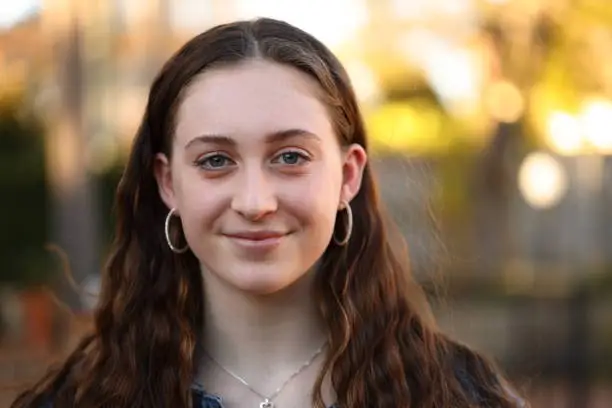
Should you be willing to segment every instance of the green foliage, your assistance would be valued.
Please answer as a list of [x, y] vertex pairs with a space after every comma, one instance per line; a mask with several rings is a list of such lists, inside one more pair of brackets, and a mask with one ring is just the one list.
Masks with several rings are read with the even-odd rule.
[[44, 247], [47, 236], [47, 207], [48, 197], [45, 184], [45, 171], [43, 133], [41, 123], [24, 108], [25, 104], [22, 95], [7, 95], [0, 98], [0, 191], [2, 192], [0, 226], [0, 259], [2, 263], [0, 270], [0, 283], [17, 285], [34, 284], [44, 282], [50, 273], [49, 256]]

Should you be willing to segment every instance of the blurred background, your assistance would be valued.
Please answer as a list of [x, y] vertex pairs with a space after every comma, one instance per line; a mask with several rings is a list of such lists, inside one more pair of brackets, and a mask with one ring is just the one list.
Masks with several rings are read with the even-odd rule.
[[[113, 232], [112, 197], [144, 107], [149, 84], [161, 64], [188, 38], [214, 25], [236, 19], [266, 16], [284, 19], [314, 34], [336, 52], [348, 69], [358, 93], [370, 135], [374, 165], [385, 201], [409, 242], [415, 274], [431, 292], [440, 324], [455, 336], [494, 357], [537, 407], [612, 407], [612, 83], [612, 3], [608, 0], [265, 0], [0, 0], [0, 341], [0, 406], [6, 406], [13, 393], [9, 386], [37, 377], [48, 363], [67, 351], [87, 326], [87, 313], [93, 308], [100, 273]], [[87, 294], [73, 290], [66, 269]]]

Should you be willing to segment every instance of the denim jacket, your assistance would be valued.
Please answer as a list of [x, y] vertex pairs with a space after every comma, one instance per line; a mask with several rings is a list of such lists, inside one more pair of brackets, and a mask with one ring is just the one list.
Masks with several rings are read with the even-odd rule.
[[[192, 387], [193, 391], [193, 408], [223, 408], [222, 399], [221, 397], [207, 393], [205, 391], [201, 386], [196, 384]], [[457, 373], [459, 380], [464, 388], [470, 393], [474, 401], [479, 405], [483, 404], [482, 398], [478, 394], [476, 386], [468, 374], [462, 370], [457, 370]], [[523, 407], [522, 403], [517, 404], [517, 408]], [[329, 408], [337, 408], [339, 407], [335, 404]]]
[[[212, 394], [206, 393], [202, 387], [198, 385], [195, 385], [192, 387], [193, 391], [193, 408], [223, 408], [222, 399], [221, 397]], [[337, 408], [335, 404], [329, 408]]]
[[[223, 405], [222, 398], [218, 396], [206, 392], [200, 385], [194, 384], [192, 388], [193, 408], [224, 408]], [[40, 408], [53, 408], [53, 403], [54, 402], [50, 401], [46, 403]], [[334, 405], [329, 408], [338, 408]]]
[[[194, 384], [192, 388], [193, 408], [224, 408], [222, 398], [211, 393], [207, 393], [202, 386], [198, 384]], [[456, 373], [457, 377], [464, 388], [472, 397], [475, 404], [484, 408], [486, 408], [486, 404], [482, 397], [478, 391], [478, 387], [474, 380], [467, 371], [457, 366]], [[516, 400], [516, 407], [519, 408], [525, 407], [525, 402], [519, 397], [514, 395], [511, 390], [508, 390], [509, 394]], [[49, 401], [49, 402], [45, 404], [40, 408], [53, 408], [53, 402]], [[339, 407], [335, 404], [329, 408], [337, 408]]]

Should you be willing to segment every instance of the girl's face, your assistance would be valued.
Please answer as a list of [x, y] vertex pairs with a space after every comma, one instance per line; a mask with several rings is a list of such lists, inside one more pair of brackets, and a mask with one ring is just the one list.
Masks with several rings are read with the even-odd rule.
[[176, 207], [187, 242], [204, 269], [238, 289], [256, 294], [270, 294], [289, 286], [308, 272], [322, 255], [332, 238], [336, 216], [343, 203], [348, 202], [358, 193], [366, 160], [366, 152], [358, 145], [341, 148], [325, 106], [318, 97], [323, 91], [314, 80], [294, 68], [260, 60], [252, 60], [235, 66], [211, 69], [196, 78], [187, 90], [178, 109], [171, 159], [159, 153], [156, 162], [156, 175], [162, 199], [170, 209]]

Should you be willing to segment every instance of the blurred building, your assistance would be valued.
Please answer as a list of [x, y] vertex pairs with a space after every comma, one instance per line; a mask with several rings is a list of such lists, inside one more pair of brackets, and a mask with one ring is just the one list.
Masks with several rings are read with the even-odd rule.
[[37, 15], [31, 18], [18, 24], [11, 29], [6, 31], [0, 31], [0, 75], [2, 86], [0, 92], [6, 92], [17, 87], [31, 84], [33, 79], [38, 78], [43, 74], [41, 67], [50, 62], [50, 54], [43, 51], [46, 50], [40, 48], [40, 19]]

